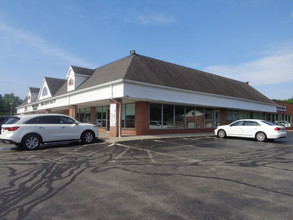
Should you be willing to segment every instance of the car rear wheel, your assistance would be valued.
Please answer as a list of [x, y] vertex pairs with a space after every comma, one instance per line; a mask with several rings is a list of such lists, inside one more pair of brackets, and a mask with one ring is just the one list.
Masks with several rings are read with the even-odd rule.
[[95, 137], [94, 132], [87, 130], [88, 131], [84, 131], [81, 136], [81, 140], [84, 144], [88, 144], [93, 142]]
[[219, 130], [217, 135], [218, 135], [219, 138], [225, 138], [226, 136], [226, 132], [223, 130]]
[[256, 135], [256, 139], [261, 142], [265, 141], [267, 139], [266, 134], [262, 132], [258, 132]]
[[27, 150], [34, 150], [38, 148], [39, 148], [39, 147], [41, 143], [41, 139], [39, 135], [35, 134], [29, 134], [25, 136], [22, 140], [22, 147], [23, 147]]

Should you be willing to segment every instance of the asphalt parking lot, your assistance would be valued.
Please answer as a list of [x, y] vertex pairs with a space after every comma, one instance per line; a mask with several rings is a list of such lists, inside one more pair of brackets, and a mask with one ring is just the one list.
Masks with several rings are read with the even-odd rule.
[[193, 137], [187, 138], [142, 140], [114, 143], [98, 142], [90, 145], [70, 144], [45, 146], [36, 151], [22, 151], [11, 146], [0, 145], [0, 158], [1, 162], [0, 173], [0, 219], [8, 220], [15, 219], [57, 219], [200, 219], [293, 219], [293, 132], [285, 139], [263, 143], [252, 140], [230, 138], [222, 140], [212, 136]]

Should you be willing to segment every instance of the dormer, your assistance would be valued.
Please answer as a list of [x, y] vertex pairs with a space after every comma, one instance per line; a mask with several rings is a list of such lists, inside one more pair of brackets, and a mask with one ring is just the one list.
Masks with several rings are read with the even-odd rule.
[[28, 89], [27, 98], [27, 102], [29, 103], [33, 102], [37, 100], [40, 89], [41, 88], [37, 88], [29, 87]]
[[53, 97], [56, 93], [66, 82], [66, 80], [62, 79], [46, 77], [43, 80], [42, 85], [39, 92], [38, 96], [38, 100], [41, 100]]
[[67, 78], [67, 92], [73, 91], [77, 88], [84, 82], [88, 79], [89, 79], [92, 74], [93, 74], [95, 70], [94, 69], [90, 69], [74, 66], [70, 66], [68, 70], [66, 78]]

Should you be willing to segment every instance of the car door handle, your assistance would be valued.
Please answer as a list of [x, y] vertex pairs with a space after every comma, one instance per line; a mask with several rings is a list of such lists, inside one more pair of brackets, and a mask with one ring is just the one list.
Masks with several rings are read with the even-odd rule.
[[63, 127], [60, 128], [67, 128], [63, 126]]
[[39, 129], [44, 129], [44, 127], [39, 127]]

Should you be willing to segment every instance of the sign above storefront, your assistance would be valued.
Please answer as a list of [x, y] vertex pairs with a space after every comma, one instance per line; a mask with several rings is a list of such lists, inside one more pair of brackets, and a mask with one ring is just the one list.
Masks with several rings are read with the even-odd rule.
[[286, 109], [287, 111], [286, 106], [283, 106], [279, 105], [277, 107], [277, 111], [284, 111], [285, 113]]

